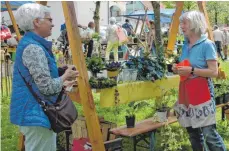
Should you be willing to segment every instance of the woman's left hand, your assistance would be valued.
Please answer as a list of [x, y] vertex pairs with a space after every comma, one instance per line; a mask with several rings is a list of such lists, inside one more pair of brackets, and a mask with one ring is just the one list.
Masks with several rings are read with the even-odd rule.
[[193, 67], [178, 67], [177, 72], [179, 75], [186, 76], [190, 75], [192, 68]]

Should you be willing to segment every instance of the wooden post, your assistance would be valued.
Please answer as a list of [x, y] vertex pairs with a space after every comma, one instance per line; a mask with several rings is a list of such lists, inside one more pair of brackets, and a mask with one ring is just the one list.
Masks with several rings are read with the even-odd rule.
[[37, 1], [36, 3], [46, 6], [47, 5], [47, 1]]
[[138, 24], [139, 26], [140, 17], [139, 15], [137, 22], [134, 32], [136, 33], [137, 32]]
[[22, 39], [21, 38], [21, 37], [18, 27], [16, 23], [16, 21], [13, 14], [12, 10], [10, 6], [9, 1], [5, 1], [6, 6], [11, 19], [13, 26], [14, 29], [16, 33], [18, 40]]
[[178, 1], [180, 2], [176, 2], [176, 10], [173, 16], [172, 22], [170, 28], [169, 32], [168, 43], [167, 50], [171, 50], [172, 51], [174, 50], [174, 46], [176, 41], [177, 34], [179, 29], [179, 22], [180, 24], [179, 18], [181, 15], [183, 8], [183, 6], [184, 2], [182, 1]]
[[207, 27], [208, 36], [210, 40], [214, 41], [213, 36], [213, 34], [212, 29], [210, 24], [208, 15], [206, 9], [206, 2], [204, 1], [198, 1], [198, 3], [197, 1], [200, 12], [202, 12], [204, 14], [208, 28]]
[[63, 1], [62, 0], [62, 5], [65, 18], [68, 36], [69, 41], [71, 50], [72, 52], [73, 63], [77, 68], [80, 74], [80, 75], [78, 79], [78, 86], [80, 91], [81, 103], [83, 106], [84, 116], [85, 114], [87, 127], [90, 142], [92, 145], [93, 151], [105, 151], [102, 134], [101, 134], [99, 122], [98, 117], [96, 111], [94, 102], [90, 86], [89, 86], [87, 69], [84, 56], [82, 49], [82, 45], [79, 33], [74, 5], [74, 2], [70, 1], [71, 2]]
[[141, 36], [144, 28], [145, 22], [147, 15], [147, 10], [149, 9], [145, 8], [145, 15], [143, 21], [142, 27], [140, 33], [140, 40], [142, 36]]

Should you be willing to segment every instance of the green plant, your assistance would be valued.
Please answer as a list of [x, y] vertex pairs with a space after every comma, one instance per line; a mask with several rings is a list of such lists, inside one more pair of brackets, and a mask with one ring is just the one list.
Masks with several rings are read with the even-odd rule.
[[128, 104], [128, 108], [126, 110], [127, 115], [125, 116], [130, 117], [134, 117], [136, 112], [140, 109], [148, 105], [150, 105], [145, 101], [142, 101], [138, 102], [131, 102]]
[[91, 87], [91, 88], [98, 89], [110, 88], [111, 87], [117, 86], [117, 83], [115, 79], [111, 78], [106, 78], [102, 77], [100, 78], [91, 77], [89, 81], [89, 83]]
[[165, 69], [160, 63], [159, 64], [158, 58], [154, 59], [149, 58], [145, 56], [143, 57], [130, 57], [128, 61], [126, 62], [126, 66], [131, 69], [138, 69], [137, 80], [148, 80], [152, 81], [163, 78], [161, 77], [164, 77]]
[[168, 111], [170, 109], [170, 105], [173, 105], [175, 102], [177, 98], [177, 94], [178, 94], [177, 90], [173, 88], [174, 89], [166, 90], [162, 87], [157, 85], [157, 89], [158, 87], [161, 91], [161, 94], [155, 98], [155, 106], [152, 107], [155, 108], [156, 111], [163, 112]]
[[121, 62], [115, 62], [114, 61], [106, 63], [106, 67], [107, 71], [116, 71], [120, 69], [121, 67]]
[[229, 79], [225, 79], [221, 80], [216, 80], [214, 81], [214, 85], [215, 89], [214, 90], [215, 94], [215, 98], [218, 97], [223, 96], [221, 95], [228, 94], [229, 92]]
[[91, 72], [95, 78], [96, 76], [97, 78], [97, 73], [101, 73], [99, 72], [104, 69], [104, 66], [105, 64], [101, 58], [102, 57], [92, 56], [91, 58], [87, 58], [86, 60], [86, 64], [89, 71], [91, 71]]
[[177, 129], [173, 127], [170, 125], [166, 125], [160, 129], [160, 131], [159, 135], [161, 136], [160, 145], [161, 149], [164, 151], [180, 151], [182, 150], [182, 146], [188, 139], [187, 134], [185, 135], [184, 136], [185, 132], [184, 128], [178, 127]]

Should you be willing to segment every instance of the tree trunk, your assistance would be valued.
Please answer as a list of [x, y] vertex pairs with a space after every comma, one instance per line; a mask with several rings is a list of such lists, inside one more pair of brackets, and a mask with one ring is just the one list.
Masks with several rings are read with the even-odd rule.
[[156, 49], [158, 53], [160, 47], [162, 44], [161, 30], [160, 19], [160, 2], [156, 1], [151, 1], [153, 7], [154, 15], [155, 21], [154, 19], [155, 25], [155, 34], [156, 40], [155, 38]]
[[94, 13], [94, 17], [93, 17], [95, 25], [95, 32], [99, 33], [100, 29], [100, 23], [99, 25], [100, 19], [100, 15], [99, 17], [100, 13], [100, 1], [96, 1], [96, 7]]

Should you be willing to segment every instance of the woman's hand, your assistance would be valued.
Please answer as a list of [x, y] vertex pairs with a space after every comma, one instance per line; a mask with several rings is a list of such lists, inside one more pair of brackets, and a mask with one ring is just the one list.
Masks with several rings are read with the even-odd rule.
[[176, 73], [177, 73], [177, 64], [173, 64], [172, 67], [173, 72]]
[[64, 83], [67, 79], [68, 81], [77, 80], [75, 79], [79, 76], [79, 72], [76, 70], [75, 66], [72, 66], [68, 67], [68, 68], [63, 75], [62, 77], [61, 75], [61, 77]]
[[193, 67], [189, 67], [183, 66], [184, 67], [179, 67], [177, 68], [177, 72], [179, 75], [186, 76], [190, 75], [192, 68]]

